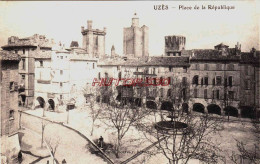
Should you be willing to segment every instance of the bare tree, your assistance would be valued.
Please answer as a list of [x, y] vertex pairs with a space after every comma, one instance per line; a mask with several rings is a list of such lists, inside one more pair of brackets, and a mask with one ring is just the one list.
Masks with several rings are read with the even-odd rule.
[[[155, 124], [159, 126], [149, 126], [145, 125], [146, 127], [143, 126], [145, 130], [143, 130], [145, 135], [147, 139], [153, 143], [159, 142], [156, 146], [158, 152], [163, 154], [166, 157], [170, 164], [187, 163], [192, 159], [196, 159], [208, 163], [218, 163], [218, 160], [223, 160], [220, 154], [220, 150], [211, 139], [211, 135], [218, 132], [218, 131], [222, 130], [221, 120], [212, 118], [208, 115], [204, 115], [199, 117], [191, 114], [184, 114], [179, 112], [175, 114], [174, 122], [168, 121], [169, 125], [165, 125], [166, 128], [161, 128], [165, 122], [161, 124]], [[161, 122], [157, 121], [159, 113], [154, 113], [155, 122]], [[172, 127], [172, 129], [166, 129], [168, 127]], [[166, 121], [165, 119], [161, 121]]]
[[42, 134], [41, 145], [41, 149], [43, 147], [44, 135], [45, 128], [49, 123], [46, 121], [42, 119], [42, 132], [41, 130]]
[[53, 163], [55, 159], [56, 162], [56, 156], [57, 148], [59, 147], [60, 143], [60, 138], [59, 137], [54, 139], [50, 138], [46, 139], [46, 143], [47, 143], [50, 149], [53, 156]]
[[131, 127], [133, 127], [135, 123], [136, 123], [143, 118], [144, 118], [149, 111], [145, 109], [139, 110], [141, 109], [135, 108], [130, 108], [130, 107], [126, 105], [124, 106], [120, 106], [119, 102], [114, 101], [112, 94], [111, 96], [111, 105], [108, 105], [106, 110], [105, 108], [102, 119], [104, 123], [109, 127], [107, 128], [114, 130], [117, 136], [114, 145], [114, 149], [116, 157], [119, 158], [119, 153], [122, 147], [122, 140], [125, 136]]
[[[252, 132], [254, 136], [255, 142], [253, 143], [244, 143], [246, 142], [236, 140], [237, 144], [237, 148], [239, 153], [232, 152], [232, 154], [230, 157], [231, 161], [236, 164], [241, 163], [246, 163], [245, 160], [248, 163], [256, 164], [260, 163], [260, 126], [259, 122], [252, 120], [252, 126], [253, 124]], [[251, 147], [249, 144], [252, 144]]]
[[90, 117], [92, 121], [91, 135], [92, 137], [95, 125], [95, 122], [100, 115], [102, 111], [103, 110], [100, 106], [95, 108], [94, 106], [95, 104], [93, 98], [90, 100]]
[[[167, 94], [168, 100], [173, 103], [167, 107], [168, 112], [165, 112], [161, 110], [155, 111], [153, 116], [154, 120], [152, 121], [156, 124], [150, 125], [138, 125], [143, 132], [147, 139], [153, 143], [159, 143], [155, 145], [159, 153], [161, 153], [166, 157], [170, 164], [187, 163], [192, 159], [196, 159], [202, 161], [206, 163], [218, 163], [218, 161], [222, 159], [220, 152], [221, 151], [217, 146], [211, 139], [211, 135], [223, 129], [221, 119], [216, 119], [207, 114], [202, 116], [196, 116], [184, 110], [181, 104], [188, 101], [190, 97], [188, 85], [187, 81], [181, 81], [176, 78], [173, 79], [174, 85], [169, 89]], [[170, 117], [168, 114], [170, 111]]]

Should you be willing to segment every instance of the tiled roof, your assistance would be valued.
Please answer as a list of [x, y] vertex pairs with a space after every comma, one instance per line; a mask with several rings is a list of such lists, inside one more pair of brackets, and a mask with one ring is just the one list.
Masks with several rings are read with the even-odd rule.
[[194, 54], [192, 55], [191, 60], [192, 61], [198, 60], [217, 61], [228, 61], [232, 60], [239, 61], [240, 57], [237, 55], [236, 55], [235, 51], [231, 50], [226, 51], [228, 52], [223, 52], [227, 54], [223, 55], [221, 51], [217, 50], [208, 49], [204, 49], [200, 50], [201, 49], [195, 49], [197, 50], [192, 50]]
[[257, 64], [258, 63], [259, 65], [260, 61], [260, 51], [256, 51], [255, 54], [251, 52], [243, 52], [241, 55], [241, 61], [239, 62], [244, 63], [253, 63]]
[[148, 58], [136, 58], [124, 60], [121, 58], [112, 59], [110, 58], [104, 59], [99, 61], [98, 65], [111, 66], [115, 65], [130, 66], [189, 66], [189, 61], [188, 57], [150, 57]]
[[45, 48], [53, 48], [51, 47], [55, 44], [53, 43], [55, 42], [47, 40], [44, 35], [42, 35], [34, 34], [34, 35], [29, 37], [23, 38], [19, 38], [15, 36], [9, 37], [8, 40], [8, 44], [1, 47], [3, 48], [20, 47], [37, 47], [37, 46]]
[[189, 58], [187, 57], [151, 57], [149, 61], [145, 64], [148, 65], [166, 66], [189, 66]]
[[9, 51], [1, 50], [0, 53], [0, 60], [8, 61], [6, 60], [15, 61], [19, 61], [20, 59], [20, 55], [13, 53]]
[[27, 41], [29, 42], [21, 42], [23, 43], [19, 42], [10, 44], [2, 46], [2, 48], [17, 47], [37, 47], [37, 44], [32, 42], [31, 42]]

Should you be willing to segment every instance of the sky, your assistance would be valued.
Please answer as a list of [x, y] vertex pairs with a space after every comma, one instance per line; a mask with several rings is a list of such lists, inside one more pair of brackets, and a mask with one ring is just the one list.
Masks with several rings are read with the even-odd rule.
[[[249, 1], [214, 1], [201, 1], [193, 2], [177, 1], [173, 2], [169, 1], [136, 1], [132, 2], [128, 1], [119, 2], [113, 1], [106, 2], [102, 1], [90, 2], [85, 1], [69, 2], [45, 2], [41, 1], [31, 2], [29, 1], [17, 2], [0, 2], [0, 46], [6, 45], [8, 37], [13, 36], [18, 36], [19, 38], [31, 36], [36, 33], [44, 35], [48, 38], [52, 38], [58, 43], [60, 40], [65, 46], [69, 46], [72, 40], [78, 41], [81, 47], [82, 41], [81, 26], [87, 26], [87, 20], [93, 20], [93, 28], [103, 29], [103, 27], [107, 27], [106, 44], [106, 53], [109, 55], [113, 44], [117, 54], [123, 54], [123, 27], [131, 27], [131, 19], [136, 11], [139, 18], [139, 26], [145, 25], [149, 27], [149, 55], [162, 55], [164, 52], [164, 36], [169, 35], [182, 35], [186, 37], [186, 49], [212, 49], [216, 45], [222, 42], [233, 48], [238, 41], [242, 46], [242, 51], [249, 51], [253, 47], [259, 50], [259, 13], [257, 9], [260, 6], [253, 0]], [[224, 10], [213, 10], [207, 8], [208, 5], [218, 5], [234, 6], [236, 9]], [[167, 5], [169, 10], [155, 10], [153, 5], [163, 5]], [[192, 7], [192, 10], [187, 10], [179, 9], [180, 4], [186, 7]], [[197, 10], [194, 9], [195, 5], [201, 7]], [[207, 7], [203, 10], [201, 8], [202, 5]]]

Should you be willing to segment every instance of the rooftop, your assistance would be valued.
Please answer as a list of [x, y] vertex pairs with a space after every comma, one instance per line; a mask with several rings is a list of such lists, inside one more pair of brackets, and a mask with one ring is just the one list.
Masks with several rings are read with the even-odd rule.
[[0, 53], [0, 60], [7, 61], [19, 61], [20, 59], [20, 55], [13, 53], [9, 51], [1, 50]]
[[139, 58], [127, 59], [125, 60], [121, 58], [110, 59], [112, 58], [101, 60], [99, 61], [98, 65], [105, 66], [115, 66], [119, 65], [126, 66], [181, 66], [189, 66], [189, 58], [187, 57], [150, 57], [146, 58]]

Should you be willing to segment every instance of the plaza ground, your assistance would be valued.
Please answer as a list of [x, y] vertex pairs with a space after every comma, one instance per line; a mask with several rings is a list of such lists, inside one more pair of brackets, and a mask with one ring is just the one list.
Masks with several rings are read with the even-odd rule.
[[[92, 124], [90, 114], [90, 110], [88, 106], [83, 106], [69, 111], [69, 118], [68, 116], [68, 112], [64, 111], [55, 112], [45, 111], [45, 118], [49, 119], [54, 121], [61, 122], [77, 130], [86, 136], [93, 141], [101, 136], [103, 136], [105, 143], [114, 143], [115, 141], [116, 135], [115, 131], [110, 129], [100, 120], [96, 120], [93, 135], [90, 135]], [[230, 155], [232, 155], [232, 152], [238, 153], [236, 145], [236, 140], [241, 141], [247, 141], [247, 143], [254, 143], [254, 138], [252, 132], [252, 126], [249, 120], [242, 122], [236, 121], [229, 122], [225, 121], [223, 124], [224, 129], [218, 133], [211, 135], [212, 141], [221, 149], [221, 154], [225, 157], [226, 163], [230, 163]], [[82, 157], [86, 160], [95, 159], [95, 163], [99, 162], [104, 163], [101, 158], [94, 155], [95, 154], [90, 154], [86, 146], [86, 141], [83, 141], [71, 133], [66, 132], [66, 130], [58, 126], [50, 125], [54, 128], [47, 128], [50, 130], [44, 131], [46, 135], [50, 136], [58, 134], [60, 138], [65, 138], [64, 144], [62, 147], [62, 151], [56, 152], [60, 162], [64, 157], [71, 158], [71, 163], [73, 160], [79, 163], [83, 162]], [[140, 131], [133, 127], [132, 126], [127, 133], [123, 140], [123, 147], [121, 151], [119, 159], [115, 158], [114, 153], [107, 152], [109, 157], [116, 163], [122, 162], [153, 143], [148, 141], [147, 140]], [[150, 156], [149, 151], [151, 152], [156, 151], [154, 146], [147, 152], [142, 154], [135, 159], [129, 163], [141, 163], [145, 161], [145, 163], [150, 164], [161, 162], [166, 163], [168, 162], [166, 158], [161, 154]], [[25, 111], [28, 113], [41, 117], [43, 113], [42, 108], [37, 109]], [[70, 157], [66, 151], [71, 152], [80, 152], [81, 156], [74, 157]], [[152, 118], [148, 117], [143, 120], [148, 123], [151, 122], [152, 124]], [[82, 145], [80, 148], [75, 148], [75, 142]], [[197, 160], [191, 160], [190, 163], [197, 163]], [[24, 119], [24, 124], [28, 121]], [[231, 121], [232, 120], [236, 119], [231, 117]], [[84, 158], [83, 156], [87, 154]]]

